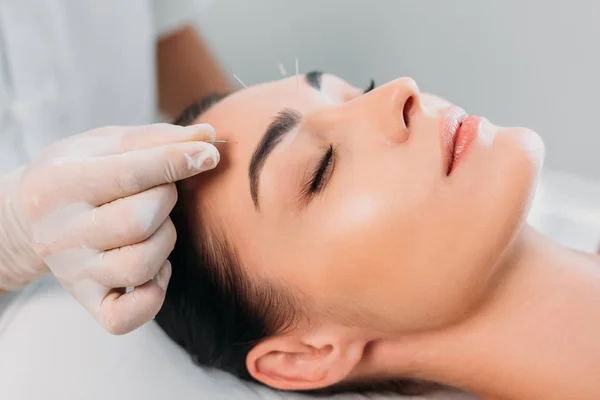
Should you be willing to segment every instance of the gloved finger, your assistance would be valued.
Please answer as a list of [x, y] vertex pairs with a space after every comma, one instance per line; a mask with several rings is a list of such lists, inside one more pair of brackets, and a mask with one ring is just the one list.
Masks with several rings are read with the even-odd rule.
[[156, 316], [163, 304], [166, 291], [171, 274], [171, 264], [167, 260], [160, 269], [155, 278], [136, 288], [132, 292], [124, 293], [117, 289], [110, 290], [102, 301], [100, 307], [100, 314], [101, 323], [110, 333], [118, 335], [127, 333], [139, 327]]
[[100, 250], [108, 250], [139, 243], [149, 238], [168, 217], [177, 200], [177, 190], [174, 184], [166, 184], [151, 188], [140, 193], [119, 199], [96, 208], [92, 212], [88, 213], [81, 227], [73, 230], [68, 235], [75, 234], [73, 239], [77, 239], [85, 245]]
[[175, 246], [176, 238], [176, 230], [169, 217], [149, 239], [137, 244], [118, 248], [105, 252], [101, 258], [102, 264], [88, 269], [87, 277], [103, 286], [111, 288], [117, 288], [139, 286], [150, 280], [156, 275]]
[[141, 242], [149, 238], [168, 217], [177, 200], [177, 191], [174, 184], [167, 184], [158, 186], [132, 196], [119, 199], [96, 208], [83, 203], [69, 205], [32, 224], [31, 229], [36, 249], [41, 256], [45, 257], [74, 249], [86, 248], [101, 251], [113, 249]]
[[161, 123], [136, 127], [132, 129], [125, 130], [120, 134], [121, 148], [123, 152], [126, 152], [163, 146], [174, 143], [213, 140], [215, 139], [215, 130], [210, 124], [200, 124], [183, 127], [176, 125]]
[[53, 150], [64, 159], [78, 158], [83, 155], [90, 156], [103, 156], [162, 146], [174, 143], [193, 141], [204, 141], [215, 138], [215, 132], [212, 126], [208, 124], [200, 124], [188, 126], [181, 126], [164, 123], [128, 127], [116, 126], [102, 127], [71, 138]]
[[173, 144], [156, 148], [133, 151], [119, 155], [114, 155], [91, 160], [80, 164], [80, 168], [73, 168], [64, 171], [63, 182], [80, 183], [75, 187], [71, 184], [68, 190], [88, 203], [96, 206], [110, 202], [116, 199], [133, 195], [154, 187], [184, 179], [213, 168], [218, 164], [220, 157], [218, 151], [213, 145], [203, 142], [174, 143]]

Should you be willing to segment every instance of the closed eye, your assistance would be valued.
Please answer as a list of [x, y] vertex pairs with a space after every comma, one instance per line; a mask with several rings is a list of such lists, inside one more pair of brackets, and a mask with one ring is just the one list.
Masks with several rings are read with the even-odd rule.
[[309, 201], [316, 195], [322, 191], [330, 178], [334, 169], [335, 153], [333, 145], [330, 145], [325, 152], [314, 170], [309, 176], [309, 180], [304, 184], [301, 193], [301, 198], [305, 201]]

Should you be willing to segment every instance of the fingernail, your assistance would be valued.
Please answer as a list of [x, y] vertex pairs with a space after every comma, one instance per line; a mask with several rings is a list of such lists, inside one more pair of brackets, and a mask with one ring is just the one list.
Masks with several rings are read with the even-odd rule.
[[191, 156], [185, 155], [188, 162], [188, 168], [197, 170], [201, 172], [209, 170], [215, 168], [219, 161], [220, 157], [218, 150], [213, 146], [209, 144], [205, 144], [201, 150]]
[[214, 140], [216, 136], [215, 129], [209, 124], [200, 124], [192, 125], [185, 127], [186, 133], [197, 133], [199, 137], [197, 138], [200, 140]]
[[155, 281], [160, 288], [164, 291], [166, 291], [168, 286], [169, 281], [171, 274], [171, 265], [169, 261], [166, 261], [157, 274], [155, 278]]

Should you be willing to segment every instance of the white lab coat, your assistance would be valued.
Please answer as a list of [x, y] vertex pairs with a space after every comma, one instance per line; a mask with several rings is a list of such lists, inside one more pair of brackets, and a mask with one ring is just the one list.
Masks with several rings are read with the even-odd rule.
[[208, 0], [0, 0], [0, 174], [27, 162], [45, 146], [55, 140], [101, 126], [152, 123], [156, 118], [155, 45], [157, 37], [168, 33], [196, 16]]

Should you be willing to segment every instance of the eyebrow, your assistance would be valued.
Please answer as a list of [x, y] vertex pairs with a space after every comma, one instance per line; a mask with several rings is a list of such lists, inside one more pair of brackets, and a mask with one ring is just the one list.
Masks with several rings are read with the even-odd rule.
[[[269, 156], [275, 148], [281, 142], [285, 135], [292, 131], [300, 122], [302, 117], [298, 111], [287, 108], [278, 113], [274, 120], [271, 122], [262, 138], [253, 153], [248, 170], [251, 197], [256, 210], [259, 211], [259, 179], [263, 168]], [[323, 73], [319, 71], [313, 71], [305, 74], [305, 80], [308, 85], [319, 91], [321, 90], [322, 77]]]
[[283, 137], [299, 124], [301, 116], [298, 111], [291, 109], [283, 109], [278, 114], [268, 127], [266, 132], [257, 146], [251, 158], [249, 169], [250, 192], [256, 210], [259, 210], [259, 202], [258, 198], [259, 180], [260, 174], [268, 157], [279, 143], [281, 143]]
[[323, 72], [319, 71], [311, 71], [305, 75], [305, 79], [308, 85], [319, 91], [321, 90], [322, 78]]

